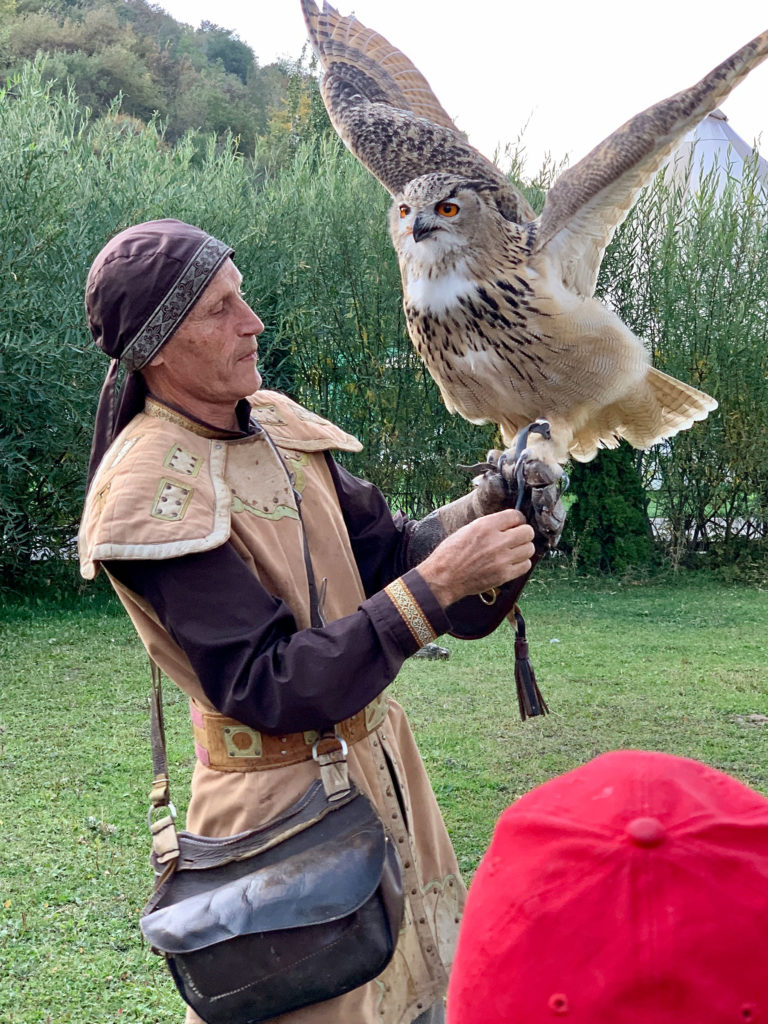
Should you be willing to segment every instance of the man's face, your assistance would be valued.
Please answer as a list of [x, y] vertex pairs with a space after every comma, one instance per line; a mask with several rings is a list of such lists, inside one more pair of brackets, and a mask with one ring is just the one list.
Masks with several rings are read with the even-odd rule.
[[242, 398], [258, 390], [262, 382], [257, 367], [257, 338], [264, 329], [263, 324], [240, 295], [242, 276], [229, 258], [216, 274], [178, 330], [150, 364], [152, 371], [147, 377], [151, 388], [199, 418], [209, 420], [211, 408], [221, 407], [230, 409]]

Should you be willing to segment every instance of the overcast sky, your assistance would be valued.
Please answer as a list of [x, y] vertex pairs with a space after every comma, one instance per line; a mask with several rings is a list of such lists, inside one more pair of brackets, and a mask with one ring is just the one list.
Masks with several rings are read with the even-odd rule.
[[[491, 157], [497, 145], [513, 142], [523, 128], [529, 174], [537, 169], [545, 153], [574, 163], [628, 118], [653, 103], [689, 85], [768, 26], [768, 4], [763, 0], [736, 0], [715, 6], [703, 0], [643, 0], [643, 4], [623, 4], [618, 0], [544, 0], [540, 3], [486, 0], [334, 0], [341, 14], [354, 13], [364, 24], [379, 31], [410, 58], [428, 80], [442, 104], [475, 146]], [[160, 5], [179, 20], [196, 26], [205, 19], [231, 30], [252, 47], [261, 65], [281, 56], [298, 57], [307, 38], [299, 0], [160, 0]], [[740, 84], [723, 106], [732, 128], [750, 143], [762, 135], [761, 151], [768, 156], [768, 60]]]

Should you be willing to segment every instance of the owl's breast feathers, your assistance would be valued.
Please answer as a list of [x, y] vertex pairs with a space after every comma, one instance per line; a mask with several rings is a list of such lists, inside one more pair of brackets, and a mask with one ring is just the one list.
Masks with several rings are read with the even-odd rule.
[[[504, 269], [489, 273], [465, 260], [442, 272], [420, 273], [409, 267], [403, 268], [404, 307], [411, 340], [438, 384], [448, 409], [476, 423], [495, 419], [525, 424], [540, 414], [546, 391], [553, 386], [546, 373], [558, 349], [547, 329], [547, 314], [539, 309], [525, 264], [519, 259]], [[510, 406], [520, 411], [518, 418], [510, 419]]]

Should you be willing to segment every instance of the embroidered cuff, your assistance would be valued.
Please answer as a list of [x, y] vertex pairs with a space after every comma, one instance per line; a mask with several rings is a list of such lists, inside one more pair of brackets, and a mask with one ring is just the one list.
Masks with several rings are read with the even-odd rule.
[[385, 648], [394, 656], [401, 658], [410, 656], [423, 646], [450, 629], [450, 620], [417, 570], [412, 569], [366, 600], [361, 606], [367, 613]]
[[402, 623], [407, 629], [418, 649], [433, 641], [448, 628], [448, 621], [446, 615], [428, 587], [416, 570], [412, 570], [385, 586], [384, 593], [396, 610]]

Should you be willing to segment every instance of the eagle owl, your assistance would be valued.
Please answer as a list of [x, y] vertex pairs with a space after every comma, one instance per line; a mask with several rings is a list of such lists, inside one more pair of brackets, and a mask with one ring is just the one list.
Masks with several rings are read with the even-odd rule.
[[614, 313], [592, 296], [604, 250], [639, 194], [689, 130], [720, 104], [740, 80], [768, 55], [768, 32], [761, 34], [695, 84], [630, 119], [555, 182], [538, 217], [498, 168], [467, 143], [412, 62], [380, 35], [325, 4], [321, 12], [313, 0], [301, 0], [309, 35], [323, 69], [322, 94], [332, 123], [348, 147], [394, 196], [389, 229], [399, 260], [408, 330], [413, 343], [438, 385], [447, 408], [473, 422], [496, 422], [507, 445], [531, 421], [548, 420], [552, 437], [536, 455], [546, 461], [591, 460], [600, 447], [616, 447], [622, 437], [636, 448], [645, 448], [705, 418], [718, 404], [710, 396], [653, 368], [646, 347]]

